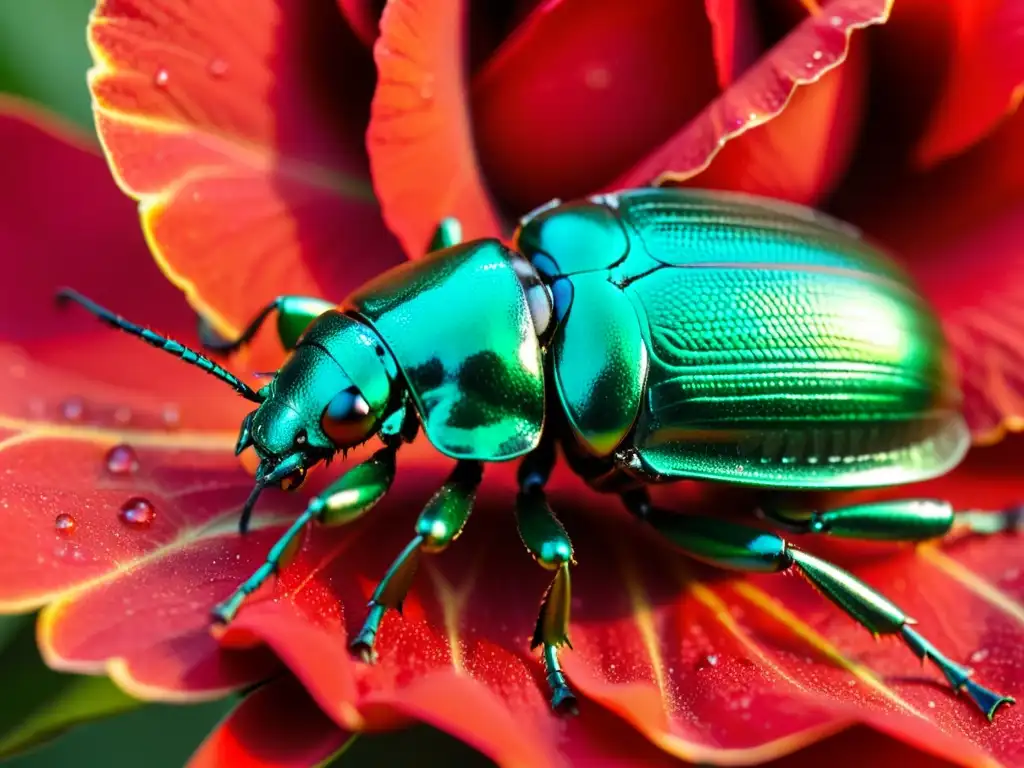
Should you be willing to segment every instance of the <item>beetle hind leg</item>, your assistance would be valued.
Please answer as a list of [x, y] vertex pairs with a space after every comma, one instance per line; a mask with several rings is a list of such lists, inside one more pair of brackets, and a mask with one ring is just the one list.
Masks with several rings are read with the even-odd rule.
[[394, 561], [372, 595], [367, 616], [360, 631], [350, 645], [350, 651], [365, 663], [372, 663], [375, 659], [374, 647], [381, 622], [388, 609], [394, 609], [401, 612], [402, 604], [410, 588], [422, 554], [440, 553], [461, 534], [470, 514], [478, 486], [482, 478], [482, 467], [479, 462], [466, 460], [458, 463], [446, 482], [427, 504], [417, 520], [415, 536]]
[[776, 496], [769, 494], [764, 497], [758, 511], [761, 516], [782, 529], [795, 534], [826, 534], [840, 538], [912, 542], [925, 541], [951, 535], [990, 535], [1021, 530], [1024, 526], [1024, 505], [1018, 505], [999, 511], [985, 511], [975, 510], [955, 511], [948, 502], [931, 499], [902, 499], [845, 506], [829, 510], [805, 509], [794, 503], [786, 503]]
[[651, 525], [688, 556], [714, 566], [742, 572], [778, 572], [795, 569], [834, 604], [874, 635], [896, 635], [922, 662], [931, 661], [942, 673], [956, 693], [965, 693], [990, 721], [1000, 706], [1014, 703], [1014, 699], [984, 687], [970, 678], [970, 670], [950, 660], [912, 626], [916, 622], [882, 594], [850, 573], [829, 562], [801, 550], [774, 533], [716, 518], [671, 513], [652, 506], [645, 491], [637, 491], [622, 495], [626, 506], [641, 519]]
[[554, 572], [554, 577], [543, 597], [531, 643], [531, 650], [542, 645], [542, 657], [546, 672], [546, 680], [551, 693], [550, 704], [558, 714], [576, 714], [578, 710], [576, 696], [569, 687], [559, 662], [558, 653], [563, 646], [572, 647], [568, 635], [571, 595], [570, 566], [574, 563], [572, 545], [567, 533], [548, 505], [543, 488], [547, 481], [555, 461], [554, 444], [544, 440], [539, 447], [525, 458], [519, 468], [519, 490], [515, 508], [517, 525], [521, 539], [534, 559], [543, 567]]

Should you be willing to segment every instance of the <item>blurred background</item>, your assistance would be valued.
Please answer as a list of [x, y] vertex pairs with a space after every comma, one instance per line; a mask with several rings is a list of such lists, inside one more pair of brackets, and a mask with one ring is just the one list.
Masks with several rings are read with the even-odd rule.
[[[35, 616], [0, 617], [0, 764], [14, 768], [53, 768], [59, 766], [126, 768], [144, 764], [151, 768], [175, 768], [184, 765], [196, 747], [237, 702], [237, 697], [190, 706], [144, 705], [127, 697], [104, 678], [79, 677], [52, 672], [42, 662], [35, 644]], [[85, 77], [91, 61], [85, 42], [85, 28], [94, 0], [9, 0], [0, 3], [0, 93], [32, 100], [67, 119], [90, 135], [95, 135]], [[385, 736], [360, 736], [333, 765], [455, 764], [484, 767], [492, 763], [455, 740], [427, 727]], [[51, 740], [60, 724], [80, 712], [101, 710], [107, 715], [100, 720], [74, 728]], [[2, 177], [4, 149], [0, 147], [0, 173]]]

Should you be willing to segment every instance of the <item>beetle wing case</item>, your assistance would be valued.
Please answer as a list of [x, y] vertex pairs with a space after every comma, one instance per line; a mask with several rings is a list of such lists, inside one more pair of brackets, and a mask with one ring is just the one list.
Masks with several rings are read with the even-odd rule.
[[396, 267], [355, 291], [344, 305], [368, 322], [390, 348], [407, 382], [429, 440], [441, 452], [453, 458], [492, 461], [514, 459], [538, 445], [544, 421], [544, 383], [540, 348], [524, 289], [513, 268], [512, 255], [498, 240], [479, 240], [434, 252], [422, 259]]

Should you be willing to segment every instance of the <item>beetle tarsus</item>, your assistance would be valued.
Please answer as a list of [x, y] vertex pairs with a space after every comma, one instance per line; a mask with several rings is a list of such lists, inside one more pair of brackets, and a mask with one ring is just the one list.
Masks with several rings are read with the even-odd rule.
[[350, 653], [365, 664], [374, 664], [377, 660], [377, 654], [374, 648], [375, 642], [381, 619], [386, 611], [386, 607], [376, 603], [371, 603], [371, 608], [362, 628], [357, 636], [349, 645]]
[[954, 691], [966, 694], [977, 707], [984, 713], [988, 720], [992, 721], [999, 706], [1016, 704], [1014, 697], [1003, 695], [972, 680], [970, 670], [950, 660], [925, 638], [907, 623], [900, 628], [901, 637], [914, 654], [923, 662], [929, 660], [939, 668]]

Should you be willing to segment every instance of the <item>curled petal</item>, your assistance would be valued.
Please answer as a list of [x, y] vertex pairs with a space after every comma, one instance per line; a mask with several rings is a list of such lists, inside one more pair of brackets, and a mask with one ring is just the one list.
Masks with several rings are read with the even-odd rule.
[[410, 259], [423, 255], [438, 222], [452, 215], [461, 220], [465, 239], [501, 235], [501, 224], [486, 188], [474, 150], [470, 118], [464, 95], [466, 89], [463, 58], [467, 5], [464, 0], [392, 0], [385, 9], [381, 21], [381, 33], [373, 51], [378, 70], [378, 84], [373, 100], [367, 142], [374, 182], [388, 226], [397, 235]]
[[361, 136], [372, 82], [371, 61], [347, 29], [334, 2], [297, 3], [266, 0], [239, 5], [167, 0], [102, 0], [93, 14], [88, 36], [96, 67], [89, 73], [98, 129], [113, 171], [124, 191], [140, 201], [144, 228], [160, 267], [223, 335], [232, 336], [245, 325], [258, 308], [283, 292], [339, 299], [371, 275], [401, 260], [398, 248], [384, 228], [371, 189]]
[[[682, 183], [715, 166], [714, 160], [729, 143], [752, 142], [748, 150], [737, 149], [735, 158], [715, 183], [719, 186], [739, 186], [745, 177], [738, 172], [749, 158], [766, 154], [763, 188], [768, 192], [806, 201], [818, 195], [843, 170], [854, 136], [847, 123], [857, 113], [864, 72], [856, 68], [847, 76], [843, 66], [826, 81], [825, 76], [847, 61], [852, 35], [858, 30], [887, 21], [892, 0], [833, 0], [801, 23], [693, 120], [609, 187], [616, 188], [654, 183]], [[783, 153], [787, 163], [802, 151], [810, 130], [814, 132], [811, 150], [800, 164], [808, 170], [802, 175], [809, 179], [789, 190], [785, 189], [783, 164], [772, 166], [771, 155], [784, 132], [772, 133], [771, 122], [800, 103], [796, 95], [801, 89], [809, 92], [802, 100], [805, 111], [788, 153]], [[812, 92], [820, 88], [826, 91], [818, 98]], [[832, 133], [838, 130], [834, 144]]]
[[189, 761], [188, 768], [301, 768], [323, 764], [348, 743], [354, 735], [338, 728], [312, 701], [301, 686], [292, 677], [284, 677], [264, 685], [246, 697], [206, 739]]

